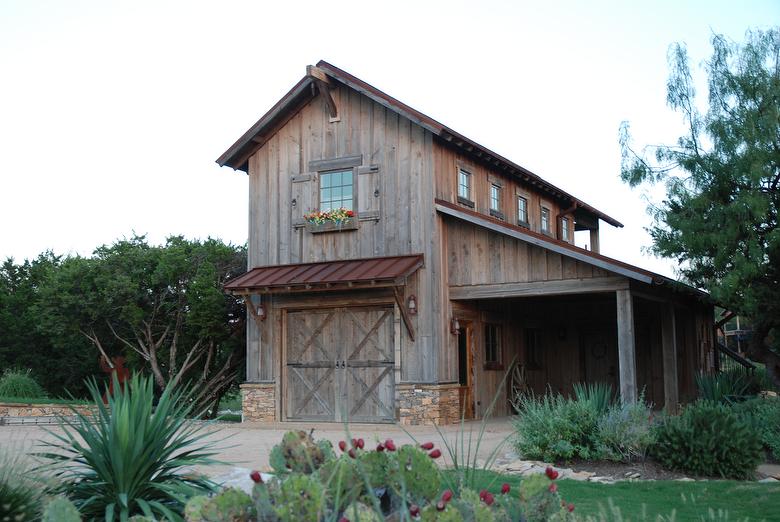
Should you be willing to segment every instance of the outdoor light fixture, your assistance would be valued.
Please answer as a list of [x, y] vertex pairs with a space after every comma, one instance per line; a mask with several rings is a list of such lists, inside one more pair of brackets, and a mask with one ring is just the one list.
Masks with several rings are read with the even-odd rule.
[[408, 299], [407, 305], [408, 311], [410, 315], [416, 315], [417, 313], [417, 305], [416, 296], [414, 295], [410, 295]]
[[454, 335], [458, 335], [460, 332], [460, 324], [457, 318], [453, 317], [451, 321], [451, 326], [450, 324], [451, 329], [451, 333]]
[[262, 321], [264, 321], [266, 317], [266, 312], [264, 306], [261, 304], [257, 306], [256, 313], [257, 317]]

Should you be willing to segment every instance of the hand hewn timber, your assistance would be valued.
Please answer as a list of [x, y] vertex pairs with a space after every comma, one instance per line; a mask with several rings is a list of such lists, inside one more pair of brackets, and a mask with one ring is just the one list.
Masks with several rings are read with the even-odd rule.
[[415, 339], [415, 333], [414, 328], [405, 305], [403, 298], [402, 288], [396, 286], [394, 289], [394, 296], [402, 317], [404, 323], [411, 340], [414, 341]]
[[486, 299], [496, 298], [545, 296], [590, 293], [612, 292], [629, 288], [628, 278], [619, 277], [611, 277], [580, 279], [556, 280], [529, 282], [489, 284], [462, 286], [449, 286], [449, 298], [455, 300]]
[[677, 365], [676, 328], [674, 305], [671, 303], [663, 303], [661, 309], [662, 347], [664, 393], [665, 410], [670, 413], [675, 413], [679, 402], [678, 386]]
[[636, 361], [635, 351], [633, 299], [630, 289], [616, 291], [617, 311], [618, 349], [620, 392], [622, 401], [627, 404], [636, 402], [637, 396]]

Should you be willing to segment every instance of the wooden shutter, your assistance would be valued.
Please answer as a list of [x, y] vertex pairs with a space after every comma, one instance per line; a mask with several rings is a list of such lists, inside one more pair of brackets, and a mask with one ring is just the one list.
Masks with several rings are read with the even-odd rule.
[[301, 226], [304, 222], [303, 215], [316, 209], [318, 198], [316, 194], [317, 186], [317, 176], [316, 172], [294, 175], [291, 180], [291, 198], [290, 202], [291, 214], [291, 222], [293, 226]]
[[358, 215], [360, 220], [378, 220], [381, 216], [381, 204], [382, 196], [380, 174], [378, 165], [371, 165], [358, 167], [357, 171], [358, 175], [357, 185], [358, 195]]

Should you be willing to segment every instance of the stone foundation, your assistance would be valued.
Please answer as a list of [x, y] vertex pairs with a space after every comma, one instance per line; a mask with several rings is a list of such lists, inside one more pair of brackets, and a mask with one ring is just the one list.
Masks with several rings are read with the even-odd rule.
[[278, 420], [276, 416], [275, 383], [272, 382], [268, 383], [245, 383], [240, 385], [242, 396], [242, 422], [273, 422]]
[[[65, 416], [69, 417], [74, 415], [71, 406], [62, 404], [30, 403], [14, 403], [4, 402], [0, 404], [0, 417], [54, 417]], [[71, 405], [77, 412], [84, 415], [92, 414], [96, 409], [90, 405], [83, 404], [81, 405]]]
[[396, 398], [398, 410], [398, 422], [403, 425], [440, 425], [456, 423], [460, 421], [459, 390], [460, 386], [456, 384], [397, 384], [396, 389]]

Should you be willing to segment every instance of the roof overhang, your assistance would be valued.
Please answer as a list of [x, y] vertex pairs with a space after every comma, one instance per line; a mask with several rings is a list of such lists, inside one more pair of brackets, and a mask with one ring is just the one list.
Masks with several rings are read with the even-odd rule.
[[507, 174], [518, 178], [559, 200], [565, 200], [569, 206], [586, 211], [609, 224], [618, 227], [623, 227], [622, 223], [544, 180], [534, 173], [481, 145], [343, 70], [327, 62], [320, 60], [315, 67], [308, 66], [306, 75], [275, 105], [216, 161], [221, 166], [228, 166], [237, 170], [248, 171], [248, 158], [265, 143], [269, 137], [307, 102], [323, 90], [325, 81], [334, 80], [351, 88], [390, 110], [408, 119], [427, 130], [447, 144], [475, 160]]
[[284, 294], [305, 292], [336, 291], [394, 287], [403, 286], [408, 278], [424, 265], [424, 254], [378, 257], [349, 260], [291, 264], [256, 267], [223, 285], [225, 290], [237, 295], [262, 294]]
[[452, 204], [444, 200], [436, 199], [436, 209], [439, 213], [453, 217], [490, 230], [508, 236], [554, 252], [645, 284], [656, 286], [664, 285], [684, 292], [700, 299], [710, 300], [709, 294], [683, 283], [603, 255], [592, 252], [529, 230], [523, 227], [512, 225], [502, 221]]

